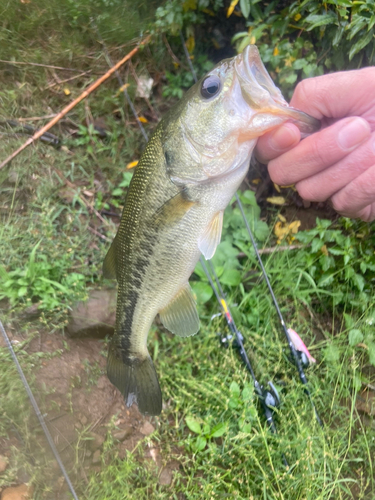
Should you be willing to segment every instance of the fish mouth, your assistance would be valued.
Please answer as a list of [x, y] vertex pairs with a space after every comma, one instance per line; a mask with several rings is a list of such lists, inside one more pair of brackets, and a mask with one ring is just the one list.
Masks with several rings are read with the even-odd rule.
[[235, 70], [239, 80], [243, 97], [250, 107], [257, 113], [276, 115], [277, 116], [295, 124], [300, 130], [303, 137], [307, 136], [320, 129], [321, 124], [319, 120], [303, 112], [289, 106], [279, 90], [273, 82], [264, 65], [260, 57], [258, 49], [255, 45], [249, 45], [245, 49], [236, 59], [235, 64]]

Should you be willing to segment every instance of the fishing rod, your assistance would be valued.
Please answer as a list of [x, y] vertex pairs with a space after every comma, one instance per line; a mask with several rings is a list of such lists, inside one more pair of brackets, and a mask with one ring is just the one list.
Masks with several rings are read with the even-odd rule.
[[[292, 359], [293, 362], [297, 369], [299, 377], [304, 387], [304, 392], [308, 397], [312, 406], [317, 421], [320, 426], [323, 427], [323, 423], [318, 413], [308, 386], [308, 382], [302, 365], [309, 366], [305, 361], [306, 358], [304, 353], [296, 349], [291, 339], [276, 298], [258, 250], [257, 245], [244, 211], [242, 203], [237, 192], [236, 194], [236, 199], [249, 236], [255, 252], [256, 257], [267, 285], [269, 291], [271, 295], [273, 304], [276, 310], [289, 347]], [[193, 76], [195, 83], [198, 81], [197, 76], [194, 70], [185, 42], [181, 29], [180, 31], [180, 36], [184, 52]], [[213, 266], [211, 271], [215, 272]], [[217, 278], [217, 283], [220, 283]]]
[[25, 389], [41, 426], [47, 439], [48, 443], [59, 466], [65, 480], [74, 499], [74, 500], [78, 500], [78, 497], [62, 461], [48, 428], [45, 420], [41, 412], [19, 362], [10, 340], [0, 319], [0, 329], [6, 344], [9, 350]]
[[[268, 381], [268, 387], [260, 384], [256, 377], [251, 363], [243, 344], [243, 337], [238, 329], [232, 316], [228, 305], [224, 297], [224, 293], [217, 275], [210, 260], [209, 262], [210, 269], [214, 277], [216, 283], [216, 287], [210, 273], [205, 264], [203, 257], [201, 257], [200, 262], [205, 273], [213, 290], [217, 300], [220, 304], [229, 329], [233, 335], [221, 338], [221, 342], [224, 347], [228, 347], [232, 341], [232, 347], [237, 348], [240, 356], [245, 366], [250, 373], [253, 380], [254, 390], [258, 398], [266, 420], [270, 430], [273, 434], [277, 434], [277, 428], [273, 417], [274, 411], [280, 407], [281, 403], [280, 397], [276, 388], [272, 382]], [[289, 468], [289, 465], [283, 452], [282, 459], [285, 467]]]

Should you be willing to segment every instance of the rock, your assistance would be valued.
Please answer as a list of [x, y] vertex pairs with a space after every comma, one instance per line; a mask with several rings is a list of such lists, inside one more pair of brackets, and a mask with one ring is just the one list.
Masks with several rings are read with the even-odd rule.
[[169, 468], [165, 467], [161, 472], [161, 473], [159, 477], [159, 484], [162, 485], [170, 485], [172, 481], [172, 472]]
[[89, 436], [91, 438], [89, 442], [89, 446], [93, 452], [94, 451], [98, 449], [101, 448], [105, 440], [105, 437], [100, 435], [90, 431]]
[[8, 465], [8, 459], [5, 457], [0, 455], [0, 473], [4, 472], [6, 469]]
[[81, 424], [84, 426], [87, 424], [88, 420], [86, 416], [84, 414], [80, 419]]
[[100, 290], [94, 290], [90, 292], [87, 302], [80, 302], [75, 305], [70, 315], [68, 326], [66, 328], [66, 332], [68, 336], [77, 338], [84, 337], [88, 337], [103, 338], [107, 335], [113, 334], [115, 322], [116, 302], [116, 289], [104, 289]]
[[29, 486], [25, 484], [15, 487], [11, 487], [4, 489], [1, 496], [1, 500], [31, 500], [32, 496], [33, 490], [32, 486]]
[[96, 450], [94, 454], [93, 453], [92, 464], [95, 465], [99, 465], [101, 462], [101, 455], [100, 450]]
[[130, 427], [124, 427], [126, 428], [119, 430], [115, 430], [117, 431], [113, 432], [113, 438], [121, 442], [122, 442], [126, 439], [132, 435], [133, 431], [134, 430]]
[[151, 423], [147, 421], [146, 420], [140, 429], [140, 431], [143, 435], [147, 436], [151, 434], [155, 431], [155, 429]]

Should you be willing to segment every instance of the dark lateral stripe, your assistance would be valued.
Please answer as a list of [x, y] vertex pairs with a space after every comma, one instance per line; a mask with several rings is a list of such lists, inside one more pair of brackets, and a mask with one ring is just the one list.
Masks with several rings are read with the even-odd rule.
[[125, 302], [126, 308], [123, 321], [119, 326], [118, 334], [120, 338], [120, 343], [124, 362], [128, 361], [128, 356], [132, 349], [132, 337], [137, 334], [133, 327], [133, 323], [134, 315], [138, 300], [145, 274], [158, 239], [157, 235], [153, 232], [149, 231], [147, 235], [147, 240], [142, 241], [141, 252], [133, 262], [131, 272], [126, 273], [126, 280], [128, 280], [125, 294], [120, 285], [117, 307], [123, 308]]

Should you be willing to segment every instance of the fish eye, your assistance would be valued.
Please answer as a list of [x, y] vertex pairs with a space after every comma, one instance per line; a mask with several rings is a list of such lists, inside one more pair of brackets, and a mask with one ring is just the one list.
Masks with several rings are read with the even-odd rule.
[[201, 85], [201, 94], [203, 98], [208, 99], [213, 97], [219, 93], [221, 89], [221, 82], [219, 77], [215, 75], [210, 75], [204, 79]]

